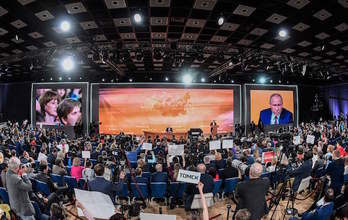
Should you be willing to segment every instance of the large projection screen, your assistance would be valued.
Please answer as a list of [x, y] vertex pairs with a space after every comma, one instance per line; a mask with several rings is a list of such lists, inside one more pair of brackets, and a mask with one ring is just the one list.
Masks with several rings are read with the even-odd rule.
[[88, 83], [75, 83], [73, 82], [69, 83], [32, 83], [31, 120], [33, 126], [61, 128], [66, 128], [72, 131], [75, 126], [82, 125], [84, 134], [88, 131], [88, 96], [89, 98], [88, 89]]
[[240, 86], [234, 85], [202, 85], [204, 84], [186, 86], [182, 84], [94, 84], [92, 87], [93, 112], [91, 117], [95, 122], [99, 121], [99, 132], [105, 134], [117, 134], [121, 132], [138, 135], [142, 135], [146, 132], [164, 133], [167, 127], [172, 128], [174, 132], [186, 132], [191, 128], [201, 128], [205, 134], [210, 133], [210, 124], [214, 119], [218, 125], [218, 133], [228, 133], [234, 131], [234, 124], [240, 123], [241, 119], [240, 114], [241, 110], [240, 95]]
[[245, 118], [245, 126], [253, 122], [256, 124], [262, 122], [264, 126], [274, 126], [291, 125], [298, 126], [298, 91], [296, 85], [271, 85], [249, 84], [245, 84], [244, 88], [245, 98], [245, 107], [246, 111]]

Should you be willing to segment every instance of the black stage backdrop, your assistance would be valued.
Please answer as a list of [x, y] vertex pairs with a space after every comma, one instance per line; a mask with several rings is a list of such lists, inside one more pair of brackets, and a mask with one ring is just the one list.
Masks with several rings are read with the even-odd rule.
[[9, 120], [14, 121], [22, 121], [26, 119], [30, 120], [31, 90], [31, 82], [27, 83], [18, 83], [4, 84], [0, 84], [0, 122]]

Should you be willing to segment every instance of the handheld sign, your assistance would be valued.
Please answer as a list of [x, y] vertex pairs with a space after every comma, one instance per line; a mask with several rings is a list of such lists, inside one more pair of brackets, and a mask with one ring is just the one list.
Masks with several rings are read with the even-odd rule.
[[215, 141], [210, 141], [209, 144], [210, 150], [216, 150], [221, 148], [221, 141], [219, 140], [213, 140]]
[[198, 184], [198, 183], [200, 180], [201, 173], [197, 172], [196, 172], [185, 170], [180, 169], [178, 174], [177, 181], [189, 183]]
[[299, 145], [301, 141], [300, 140], [300, 136], [294, 136], [293, 143], [295, 145]]
[[90, 151], [82, 151], [82, 158], [85, 159], [85, 158], [88, 159], [90, 158]]
[[63, 152], [64, 153], [68, 153], [69, 151], [69, 145], [65, 144], [60, 144], [56, 146], [58, 147], [57, 148]]
[[306, 143], [307, 142], [309, 144], [314, 144], [315, 136], [311, 135], [307, 135]]
[[152, 150], [152, 143], [143, 143], [142, 148], [144, 150]]
[[182, 155], [184, 152], [184, 145], [168, 145], [168, 154], [171, 155]]
[[263, 152], [262, 155], [262, 163], [267, 164], [265, 163], [272, 162], [275, 155], [276, 154], [272, 151], [268, 152]]
[[223, 140], [222, 144], [222, 148], [225, 149], [233, 148], [233, 140], [231, 139], [227, 139]]

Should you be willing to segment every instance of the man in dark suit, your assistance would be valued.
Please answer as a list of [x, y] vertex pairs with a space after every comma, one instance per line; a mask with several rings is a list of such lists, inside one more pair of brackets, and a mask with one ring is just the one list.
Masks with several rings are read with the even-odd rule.
[[325, 173], [330, 177], [331, 181], [330, 187], [333, 189], [336, 196], [340, 194], [342, 186], [343, 186], [344, 182], [344, 159], [340, 158], [340, 152], [339, 150], [335, 150], [333, 153], [333, 161], [330, 163], [328, 165], [326, 169]]
[[104, 175], [104, 166], [101, 164], [96, 164], [94, 170], [95, 170], [96, 178], [88, 183], [88, 187], [90, 191], [96, 191], [101, 192], [110, 196], [111, 199], [114, 203], [114, 193], [122, 190], [124, 180], [125, 176], [125, 173], [123, 172], [120, 173], [120, 179], [118, 184], [115, 184], [105, 179], [103, 175]]
[[286, 124], [287, 124], [293, 123], [293, 114], [289, 111], [287, 109], [283, 108], [283, 100], [281, 95], [277, 93], [275, 93], [270, 96], [270, 108], [262, 110], [260, 113], [259, 120], [259, 124], [261, 121], [263, 125]]
[[292, 185], [293, 192], [297, 192], [298, 189], [302, 180], [303, 179], [308, 177], [311, 175], [312, 167], [312, 153], [309, 151], [307, 151], [304, 156], [304, 161], [302, 165], [296, 169], [291, 172], [290, 171], [290, 176], [294, 177], [293, 186]]
[[156, 172], [151, 175], [151, 182], [166, 182], [168, 181], [168, 177], [166, 172], [163, 172], [163, 169], [162, 164], [159, 163], [155, 165]]
[[236, 190], [236, 198], [238, 199], [237, 210], [242, 209], [247, 209], [251, 214], [251, 219], [254, 220], [259, 219], [267, 213], [266, 195], [268, 190], [270, 186], [270, 182], [268, 178], [261, 179], [260, 177], [263, 171], [263, 166], [259, 163], [255, 163], [250, 167], [249, 176], [249, 180], [238, 183]]
[[[204, 195], [206, 193], [212, 193], [214, 188], [214, 183], [215, 185], [213, 178], [208, 174], [206, 174], [206, 166], [203, 164], [198, 164], [197, 167], [197, 172], [201, 172], [200, 183], [201, 181], [204, 185], [203, 190]], [[187, 184], [185, 190], [185, 210], [189, 210], [191, 209], [191, 205], [195, 194], [200, 194], [195, 184]]]

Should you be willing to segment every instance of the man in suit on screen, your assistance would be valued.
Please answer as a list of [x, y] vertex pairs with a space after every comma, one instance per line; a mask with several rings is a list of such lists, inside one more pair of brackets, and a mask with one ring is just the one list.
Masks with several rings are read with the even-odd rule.
[[265, 109], [260, 112], [259, 123], [261, 122], [264, 125], [288, 124], [293, 123], [293, 114], [289, 111], [287, 109], [283, 108], [283, 100], [281, 95], [277, 93], [275, 93], [270, 96], [270, 108], [266, 109]]

